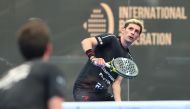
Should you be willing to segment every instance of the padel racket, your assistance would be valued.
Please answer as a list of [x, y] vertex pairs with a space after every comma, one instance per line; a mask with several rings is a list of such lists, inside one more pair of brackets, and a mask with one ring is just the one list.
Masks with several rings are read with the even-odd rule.
[[117, 57], [119, 58], [114, 59], [111, 61], [106, 63], [105, 66], [111, 69], [111, 71], [115, 72], [122, 76], [123, 77], [128, 78], [132, 78], [137, 76], [139, 71], [137, 66], [135, 62], [130, 59], [121, 57]]

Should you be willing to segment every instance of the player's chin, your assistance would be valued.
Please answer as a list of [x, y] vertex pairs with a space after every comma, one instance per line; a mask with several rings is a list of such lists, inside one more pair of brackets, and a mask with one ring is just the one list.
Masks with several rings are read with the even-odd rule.
[[135, 41], [131, 39], [129, 39], [125, 42], [129, 43], [133, 43]]

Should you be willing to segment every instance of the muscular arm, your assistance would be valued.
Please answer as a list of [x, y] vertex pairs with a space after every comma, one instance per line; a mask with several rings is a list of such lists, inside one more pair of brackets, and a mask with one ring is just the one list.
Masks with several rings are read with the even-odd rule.
[[[98, 44], [98, 42], [95, 37], [89, 37], [91, 38], [87, 38], [85, 39], [81, 42], [84, 53], [85, 52], [90, 49], [94, 49]], [[97, 62], [96, 63], [95, 65], [101, 67], [105, 65], [105, 60], [102, 58], [96, 58], [95, 56], [92, 56], [88, 58], [93, 62]]]
[[118, 76], [112, 85], [112, 88], [114, 96], [115, 101], [121, 101], [121, 84], [123, 77], [119, 76]]
[[85, 38], [85, 39], [81, 41], [82, 49], [83, 47], [84, 52], [90, 49], [93, 49], [98, 43], [95, 37], [88, 37], [90, 38]]

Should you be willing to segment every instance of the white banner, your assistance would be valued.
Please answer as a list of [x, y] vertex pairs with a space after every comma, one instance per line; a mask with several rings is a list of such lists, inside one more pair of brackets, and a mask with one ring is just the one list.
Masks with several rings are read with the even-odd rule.
[[124, 102], [64, 102], [62, 107], [64, 108], [62, 109], [190, 109], [190, 101], [126, 101]]

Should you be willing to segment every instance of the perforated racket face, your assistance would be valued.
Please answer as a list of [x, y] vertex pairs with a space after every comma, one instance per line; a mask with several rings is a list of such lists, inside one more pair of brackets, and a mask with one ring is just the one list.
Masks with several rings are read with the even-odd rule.
[[120, 74], [123, 76], [128, 77], [134, 77], [138, 75], [138, 68], [136, 64], [136, 62], [135, 64], [132, 60], [125, 58], [118, 58], [114, 59], [112, 63], [115, 68], [118, 72]]

